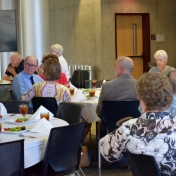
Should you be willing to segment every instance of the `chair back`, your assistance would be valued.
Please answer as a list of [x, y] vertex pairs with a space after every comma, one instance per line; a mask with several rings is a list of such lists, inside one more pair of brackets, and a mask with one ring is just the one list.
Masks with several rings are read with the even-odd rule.
[[53, 97], [33, 97], [32, 101], [34, 113], [36, 112], [38, 108], [42, 105], [43, 106], [55, 115], [53, 116], [56, 117], [58, 108], [58, 105], [56, 99]]
[[135, 101], [103, 101], [102, 104], [102, 117], [103, 121], [107, 127], [109, 132], [111, 132], [115, 130], [117, 128], [116, 123], [119, 120], [125, 117], [130, 116], [134, 118], [138, 118], [141, 114], [138, 109], [139, 105], [139, 101], [137, 100]]
[[[12, 100], [10, 101], [0, 101], [0, 103], [2, 103], [5, 107], [6, 108], [8, 113], [19, 113], [19, 105], [22, 104], [27, 104], [29, 108], [29, 106], [30, 102], [28, 101]], [[29, 109], [28, 112], [29, 114]]]
[[24, 175], [24, 139], [19, 140], [15, 141], [0, 143], [0, 156], [1, 160], [0, 165], [0, 175], [3, 176], [19, 176]]
[[154, 157], [149, 155], [139, 154], [134, 154], [128, 151], [127, 152], [130, 163], [131, 169], [132, 167], [132, 172], [134, 176], [161, 176], [161, 173], [156, 162]]
[[10, 95], [9, 89], [13, 88], [12, 87], [12, 85], [10, 84], [0, 84], [0, 101], [8, 101], [12, 100], [11, 93]]
[[83, 141], [83, 137], [85, 125], [85, 122], [75, 124], [61, 127], [56, 127], [51, 129], [47, 145], [43, 162], [43, 174], [44, 176], [47, 171], [47, 167], [49, 163], [55, 172], [63, 171], [67, 172], [65, 173], [66, 175], [68, 170], [70, 174], [70, 170], [75, 170], [79, 168], [80, 159], [81, 153], [81, 148]]
[[57, 117], [66, 121], [70, 124], [72, 124], [79, 123], [81, 119], [81, 117], [83, 105], [78, 104], [76, 103], [66, 102], [62, 102], [59, 104]]
[[[92, 88], [92, 80], [85, 80], [85, 88]], [[103, 84], [103, 80], [96, 80], [97, 83], [96, 88], [101, 88], [102, 84]]]
[[90, 70], [75, 70], [72, 77], [71, 82], [75, 87], [80, 88], [85, 88], [85, 80], [88, 80], [90, 75]]

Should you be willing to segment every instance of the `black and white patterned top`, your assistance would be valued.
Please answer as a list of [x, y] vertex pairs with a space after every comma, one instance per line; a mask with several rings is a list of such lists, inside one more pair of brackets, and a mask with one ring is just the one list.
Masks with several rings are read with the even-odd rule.
[[127, 121], [127, 122], [123, 123], [121, 127], [109, 134], [100, 140], [100, 149], [101, 153], [106, 160], [110, 162], [117, 160], [120, 160], [123, 156], [123, 152], [128, 149], [130, 152], [138, 154], [145, 154], [154, 156], [159, 167], [163, 175], [176, 175], [176, 117], [175, 117], [167, 112], [148, 112], [141, 115], [141, 117]]

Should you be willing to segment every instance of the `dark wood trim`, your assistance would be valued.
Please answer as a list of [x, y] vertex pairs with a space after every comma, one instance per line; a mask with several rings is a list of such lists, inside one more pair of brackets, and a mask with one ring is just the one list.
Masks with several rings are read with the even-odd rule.
[[116, 26], [116, 16], [119, 15], [142, 15], [142, 31], [143, 35], [142, 33], [143, 41], [143, 72], [148, 72], [149, 69], [148, 62], [150, 62], [150, 26], [149, 17], [149, 13], [115, 13], [114, 17], [115, 19], [115, 45], [116, 59], [118, 55], [117, 50], [117, 38], [116, 29], [117, 31]]

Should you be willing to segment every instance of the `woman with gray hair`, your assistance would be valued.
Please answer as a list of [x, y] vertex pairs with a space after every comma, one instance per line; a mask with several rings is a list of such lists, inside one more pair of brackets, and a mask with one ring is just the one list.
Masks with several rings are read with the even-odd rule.
[[172, 67], [167, 65], [168, 57], [167, 53], [163, 50], [159, 50], [155, 52], [154, 56], [156, 63], [157, 66], [153, 67], [148, 71], [151, 72], [157, 72], [165, 74], [167, 76], [169, 72], [174, 70], [176, 69]]

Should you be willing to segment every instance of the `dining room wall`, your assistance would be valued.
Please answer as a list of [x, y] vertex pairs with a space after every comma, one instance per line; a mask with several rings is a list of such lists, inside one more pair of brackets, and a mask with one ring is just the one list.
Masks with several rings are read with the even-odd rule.
[[64, 48], [63, 54], [69, 65], [76, 64], [91, 65], [95, 65], [97, 69], [97, 79], [110, 79], [114, 78], [113, 64], [116, 58], [115, 52], [115, 22], [114, 13], [150, 13], [150, 34], [165, 34], [165, 42], [161, 43], [157, 43], [156, 40], [151, 40], [150, 44], [151, 48], [151, 61], [154, 61], [153, 56], [156, 50], [161, 49], [166, 50], [169, 56], [168, 65], [176, 67], [176, 63], [175, 59], [176, 55], [176, 21], [175, 17], [176, 5], [176, 0], [76, 0], [72, 1], [68, 0], [53, 0], [49, 2], [49, 7], [50, 45], [57, 43], [61, 44]]

